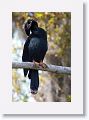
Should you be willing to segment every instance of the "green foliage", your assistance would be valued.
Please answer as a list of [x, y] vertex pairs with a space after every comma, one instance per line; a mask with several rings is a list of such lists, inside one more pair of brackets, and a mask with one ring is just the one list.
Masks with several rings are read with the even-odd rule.
[[25, 94], [22, 100], [24, 102], [28, 102], [28, 98], [30, 98], [26, 95]]
[[18, 94], [20, 91], [20, 87], [18, 83], [18, 80], [20, 76], [15, 69], [14, 71], [13, 69], [12, 74], [12, 84], [14, 89]]
[[67, 97], [66, 96], [67, 102], [71, 102], [71, 96], [69, 95]]

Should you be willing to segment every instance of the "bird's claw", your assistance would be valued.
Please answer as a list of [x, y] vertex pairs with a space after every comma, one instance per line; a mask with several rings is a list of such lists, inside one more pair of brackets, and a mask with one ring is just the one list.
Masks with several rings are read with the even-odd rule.
[[47, 65], [45, 63], [41, 62], [40, 61], [39, 66], [41, 66], [43, 68], [47, 68]]
[[39, 67], [39, 63], [35, 61], [33, 61], [34, 65], [33, 63], [34, 67]]
[[41, 61], [40, 63], [39, 63], [35, 61], [33, 61], [34, 65], [33, 63], [34, 67], [38, 67], [47, 68], [47, 65]]

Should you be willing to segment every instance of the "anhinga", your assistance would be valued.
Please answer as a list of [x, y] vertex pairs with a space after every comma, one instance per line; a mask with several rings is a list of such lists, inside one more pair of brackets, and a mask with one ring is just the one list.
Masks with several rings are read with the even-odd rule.
[[[27, 35], [28, 36], [26, 42], [25, 42], [23, 51], [22, 60], [24, 62], [34, 62], [35, 66], [36, 64], [44, 68], [45, 66], [46, 68], [46, 64], [42, 62], [44, 61], [43, 60], [48, 49], [47, 38], [47, 32], [43, 29], [39, 27], [38, 28], [38, 23], [34, 20], [30, 20], [29, 18], [25, 24], [24, 28]], [[31, 92], [32, 94], [36, 94], [38, 90], [39, 84], [39, 75], [38, 70], [30, 69], [24, 69], [24, 75], [25, 77], [28, 73], [28, 78], [31, 79], [31, 83], [30, 86]]]

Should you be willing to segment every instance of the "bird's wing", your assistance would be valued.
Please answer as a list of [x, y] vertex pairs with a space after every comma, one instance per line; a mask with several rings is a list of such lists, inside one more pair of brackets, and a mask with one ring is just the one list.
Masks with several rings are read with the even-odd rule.
[[[30, 43], [30, 41], [31, 40], [27, 39], [24, 45], [22, 57], [22, 61], [24, 62], [28, 62], [29, 60], [29, 55], [28, 46]], [[24, 76], [26, 76], [28, 72], [28, 69], [23, 69], [24, 71]]]
[[24, 45], [22, 57], [22, 61], [24, 62], [28, 61], [28, 46], [30, 42], [28, 39], [27, 39]]

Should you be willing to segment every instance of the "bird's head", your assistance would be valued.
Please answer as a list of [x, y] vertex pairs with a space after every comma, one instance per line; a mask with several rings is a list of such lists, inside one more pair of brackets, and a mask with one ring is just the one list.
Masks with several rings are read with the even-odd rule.
[[35, 20], [31, 19], [28, 19], [25, 24], [25, 28], [24, 26], [25, 31], [28, 36], [30, 35], [30, 31], [33, 32], [37, 27], [38, 29], [38, 24]]

